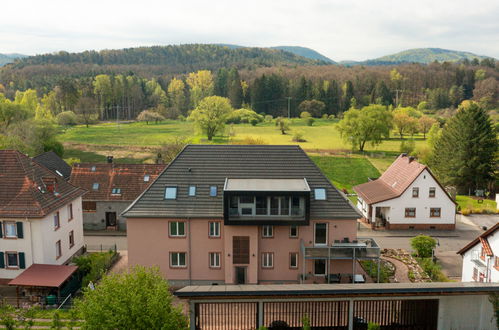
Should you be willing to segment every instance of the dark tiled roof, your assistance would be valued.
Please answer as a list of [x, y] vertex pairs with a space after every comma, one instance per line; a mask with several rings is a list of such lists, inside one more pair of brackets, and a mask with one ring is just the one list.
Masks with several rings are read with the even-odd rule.
[[[312, 191], [310, 219], [358, 219], [360, 215], [357, 210], [344, 195], [335, 188], [299, 146], [241, 145], [188, 145], [156, 180], [123, 214], [127, 217], [223, 217], [223, 205], [222, 201], [223, 189], [226, 178], [253, 179], [306, 179]], [[164, 200], [165, 186], [177, 186], [177, 198], [173, 200]], [[327, 194], [327, 200], [315, 200], [313, 196], [314, 188], [326, 188]], [[191, 184], [196, 186], [196, 197], [188, 197], [188, 188]], [[217, 197], [210, 197], [209, 193], [210, 187], [216, 185], [218, 189]]]
[[[133, 201], [156, 179], [161, 172], [165, 169], [166, 165], [160, 164], [126, 164], [104, 163], [75, 164], [73, 167], [70, 180], [71, 183], [87, 190], [89, 192], [83, 198], [87, 201]], [[119, 188], [122, 194], [112, 194], [113, 188]], [[94, 182], [99, 184], [98, 190], [93, 189]], [[144, 181], [145, 175], [149, 175], [149, 181]], [[91, 171], [94, 166], [96, 171]]]
[[70, 178], [71, 172], [71, 166], [69, 165], [55, 153], [53, 151], [49, 151], [32, 158], [37, 162], [50, 170], [58, 175], [57, 170], [66, 180]]
[[[27, 156], [15, 150], [0, 150], [0, 216], [10, 218], [24, 217], [33, 218], [40, 218], [59, 208], [85, 193], [85, 190], [81, 189], [70, 184], [63, 178], [44, 167]], [[55, 180], [57, 194], [47, 190], [44, 180]]]
[[494, 254], [487, 239], [489, 236], [494, 234], [499, 228], [499, 223], [498, 221], [495, 225], [484, 232], [456, 253], [462, 255], [467, 251], [479, 243], [481, 243], [483, 248], [486, 255], [490, 256], [494, 255]]

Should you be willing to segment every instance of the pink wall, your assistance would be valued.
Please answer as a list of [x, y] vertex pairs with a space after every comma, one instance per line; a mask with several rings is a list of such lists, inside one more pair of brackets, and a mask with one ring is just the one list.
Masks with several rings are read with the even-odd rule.
[[[128, 250], [129, 265], [159, 266], [161, 271], [168, 280], [186, 280], [190, 278], [195, 281], [224, 281], [228, 284], [235, 283], [235, 267], [232, 263], [232, 236], [250, 236], [250, 263], [247, 267], [246, 273], [247, 283], [254, 284], [263, 281], [298, 281], [303, 268], [303, 260], [300, 250], [300, 239], [307, 246], [312, 246], [314, 239], [314, 222], [328, 222], [328, 246], [335, 240], [340, 240], [347, 236], [351, 240], [356, 239], [356, 221], [344, 220], [311, 221], [310, 226], [299, 226], [298, 238], [289, 238], [289, 226], [274, 226], [274, 238], [262, 238], [261, 227], [257, 226], [224, 226], [222, 220], [194, 219], [186, 221], [186, 237], [182, 238], [169, 238], [169, 221], [185, 221], [184, 219], [142, 219], [128, 218], [127, 222]], [[188, 257], [187, 264], [190, 268], [170, 268], [169, 252], [187, 252]], [[221, 238], [208, 238], [208, 225], [209, 221], [221, 221]], [[221, 252], [221, 267], [217, 269], [209, 268], [209, 252]], [[262, 268], [262, 252], [274, 252], [274, 267], [270, 269]], [[336, 261], [331, 271], [338, 272], [349, 272], [345, 268], [351, 267], [351, 262]], [[290, 252], [299, 252], [298, 269], [289, 269]], [[313, 261], [307, 261], [307, 273], [313, 270]]]

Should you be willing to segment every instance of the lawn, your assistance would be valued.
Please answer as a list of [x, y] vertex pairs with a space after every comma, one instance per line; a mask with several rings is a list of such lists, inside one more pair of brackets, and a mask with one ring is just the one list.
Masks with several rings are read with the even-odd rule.
[[340, 189], [346, 189], [350, 194], [352, 191], [352, 187], [362, 183], [367, 182], [369, 177], [374, 178], [381, 176], [379, 172], [366, 157], [343, 157], [321, 156], [310, 156], [311, 158], [335, 186]]
[[480, 203], [479, 200], [469, 196], [461, 195], [456, 196], [456, 201], [461, 211], [465, 213], [469, 212], [470, 213], [497, 213], [497, 206], [495, 201], [490, 199], [483, 199]]
[[[204, 136], [197, 133], [191, 122], [169, 120], [156, 124], [152, 123], [148, 125], [142, 122], [124, 123], [118, 125], [114, 123], [104, 123], [92, 125], [88, 128], [83, 125], [62, 129], [58, 137], [60, 141], [80, 144], [99, 145], [134, 146], [154, 147], [160, 145], [172, 137], [181, 136], [189, 138], [192, 143], [209, 143]], [[212, 143], [225, 143], [241, 141], [248, 137], [259, 137], [269, 144], [298, 144], [305, 150], [350, 150], [351, 146], [343, 141], [336, 126], [337, 121], [317, 119], [313, 126], [307, 126], [302, 119], [292, 119], [291, 130], [284, 136], [273, 123], [263, 123], [253, 126], [246, 124], [239, 124], [231, 126], [228, 125], [224, 136], [216, 137]], [[366, 145], [366, 152], [398, 152], [401, 142], [400, 138], [391, 138], [384, 141], [377, 147]], [[306, 142], [297, 143], [291, 140], [295, 131], [301, 131]], [[420, 137], [416, 137], [416, 146], [426, 143]], [[229, 138], [229, 130], [233, 133]]]

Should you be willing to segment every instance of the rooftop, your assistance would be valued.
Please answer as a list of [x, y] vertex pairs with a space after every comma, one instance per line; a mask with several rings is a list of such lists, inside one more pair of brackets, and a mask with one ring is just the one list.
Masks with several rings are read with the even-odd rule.
[[227, 179], [224, 189], [226, 191], [242, 191], [265, 192], [269, 191], [286, 192], [306, 192], [311, 190], [307, 183], [306, 179]]
[[133, 201], [151, 184], [166, 167], [164, 164], [128, 164], [106, 163], [85, 163], [73, 165], [70, 181], [71, 183], [87, 190], [88, 192], [84, 197], [84, 201]]
[[484, 232], [456, 253], [462, 255], [470, 249], [479, 243], [481, 243], [483, 248], [486, 255], [491, 256], [493, 255], [493, 252], [487, 239], [489, 236], [494, 235], [494, 234], [499, 228], [499, 223], [498, 221], [495, 225]]
[[53, 172], [63, 177], [68, 180], [71, 174], [71, 166], [69, 165], [53, 151], [48, 151], [37, 156], [33, 157], [33, 160], [42, 165]]
[[71, 275], [77, 271], [78, 267], [77, 266], [57, 265], [37, 264], [33, 264], [14, 279], [9, 282], [9, 285], [16, 286], [45, 287], [52, 287], [57, 288], [61, 286]]
[[[227, 180], [230, 188], [247, 189], [306, 189], [305, 180], [312, 191], [310, 201], [310, 217], [316, 219], [357, 219], [361, 216], [344, 194], [334, 187], [316, 165], [299, 146], [293, 145], [280, 146], [276, 145], [187, 145], [158, 178], [123, 214], [127, 217], [198, 217], [202, 218], [213, 217], [223, 217], [223, 189]], [[314, 188], [325, 188], [326, 200], [315, 200], [313, 193]], [[164, 199], [166, 186], [177, 187], [175, 199]], [[195, 186], [195, 196], [188, 196], [189, 186]], [[217, 187], [216, 196], [209, 194], [212, 186]]]
[[51, 171], [42, 165], [16, 150], [0, 150], [0, 216], [8, 218], [42, 218], [61, 207], [84, 194], [85, 190], [74, 186], [66, 181], [63, 177]]

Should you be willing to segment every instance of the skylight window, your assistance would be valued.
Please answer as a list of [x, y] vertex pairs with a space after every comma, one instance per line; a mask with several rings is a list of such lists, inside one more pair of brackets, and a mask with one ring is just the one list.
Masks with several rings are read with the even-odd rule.
[[144, 180], [143, 178], [144, 182], [149, 182], [150, 181], [150, 177], [147, 173], [145, 176], [144, 174]]
[[99, 189], [99, 183], [93, 183], [92, 189], [96, 191]]
[[196, 194], [196, 186], [189, 186], [189, 188], [188, 195], [191, 196], [195, 196]]
[[212, 197], [216, 197], [217, 195], [217, 186], [210, 186], [210, 196]]
[[177, 187], [166, 187], [165, 192], [165, 199], [176, 199], [177, 189]]
[[113, 188], [112, 190], [112, 194], [115, 195], [121, 195], [121, 188]]
[[317, 188], [314, 190], [315, 200], [326, 200], [326, 190], [323, 188]]
[[60, 171], [56, 170], [55, 171], [58, 175], [62, 177], [63, 175]]
[[92, 166], [91, 169], [92, 172], [95, 172], [96, 170], [96, 166]]

